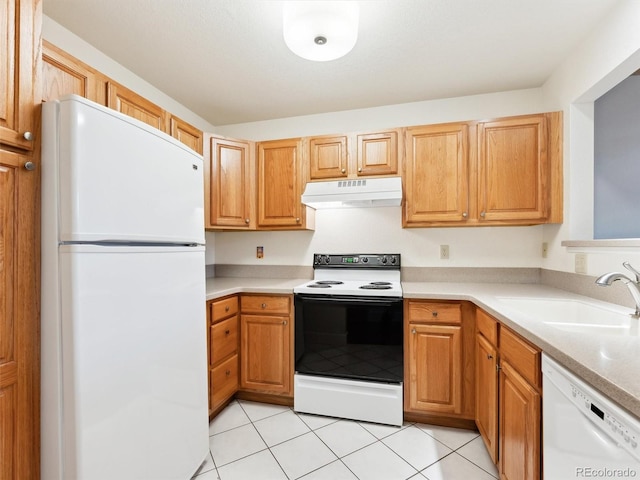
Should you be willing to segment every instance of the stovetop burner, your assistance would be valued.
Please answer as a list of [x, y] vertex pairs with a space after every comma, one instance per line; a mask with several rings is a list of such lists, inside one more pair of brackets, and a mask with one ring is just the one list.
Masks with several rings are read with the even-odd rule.
[[315, 284], [310, 284], [306, 286], [309, 288], [331, 288], [331, 286], [330, 284], [326, 284], [314, 283]]
[[386, 284], [386, 282], [381, 282], [379, 283], [373, 283], [362, 285], [359, 287], [360, 289], [371, 290], [387, 290], [392, 288], [391, 284]]
[[321, 280], [314, 283], [321, 285], [340, 285], [344, 283], [343, 281], [333, 280]]

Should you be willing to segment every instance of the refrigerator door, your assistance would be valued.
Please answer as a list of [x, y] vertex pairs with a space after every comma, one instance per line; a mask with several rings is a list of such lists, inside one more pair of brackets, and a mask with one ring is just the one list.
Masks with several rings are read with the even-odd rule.
[[[51, 168], [49, 155], [57, 151], [58, 208], [60, 223], [59, 242], [111, 242], [204, 244], [204, 189], [202, 157], [171, 137], [141, 122], [72, 94], [56, 102], [47, 102], [45, 108], [57, 108], [57, 145], [53, 148], [49, 145], [43, 145], [43, 175]], [[44, 128], [51, 128], [47, 121], [51, 116], [44, 113]]]
[[[205, 301], [204, 247], [114, 247], [75, 245], [60, 247], [60, 327], [61, 347], [58, 362], [62, 379], [60, 396], [62, 475], [62, 479], [121, 480], [190, 479], [208, 453], [207, 340]], [[43, 438], [43, 446], [51, 445], [50, 438]], [[42, 470], [45, 479], [49, 468], [44, 464]], [[42, 402], [55, 401], [55, 397]]]

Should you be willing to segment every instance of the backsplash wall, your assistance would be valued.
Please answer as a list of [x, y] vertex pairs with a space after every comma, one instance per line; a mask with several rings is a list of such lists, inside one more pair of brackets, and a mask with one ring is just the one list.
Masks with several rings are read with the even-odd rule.
[[[404, 267], [499, 267], [538, 268], [540, 264], [543, 233], [542, 226], [518, 227], [417, 228], [403, 229], [401, 225], [401, 207], [377, 207], [369, 208], [328, 209], [316, 211], [316, 231], [221, 232], [207, 235], [207, 251], [215, 250], [215, 264], [238, 265], [280, 265], [303, 266], [311, 265], [313, 253], [401, 253]], [[449, 245], [450, 257], [447, 261], [439, 259], [440, 245]], [[261, 259], [256, 258], [256, 246], [263, 246], [265, 256]]]

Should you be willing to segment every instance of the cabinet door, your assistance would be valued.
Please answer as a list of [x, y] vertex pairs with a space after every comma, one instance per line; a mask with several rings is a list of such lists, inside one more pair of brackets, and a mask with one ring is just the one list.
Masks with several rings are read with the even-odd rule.
[[171, 115], [169, 119], [169, 131], [172, 136], [193, 150], [200, 154], [203, 154], [203, 136], [202, 131], [173, 115]]
[[518, 221], [535, 223], [543, 222], [547, 215], [547, 198], [549, 190], [547, 148], [547, 124], [544, 114], [482, 123], [478, 124], [478, 155], [479, 167], [478, 208], [480, 221]]
[[111, 108], [150, 125], [162, 131], [167, 131], [166, 126], [164, 110], [143, 97], [121, 85], [109, 80], [107, 87], [107, 106]]
[[104, 103], [105, 96], [104, 87], [105, 83], [94, 70], [65, 52], [46, 41], [43, 41], [43, 84], [42, 101], [48, 101], [53, 100], [69, 94], [75, 94], [99, 103]]
[[405, 168], [406, 178], [405, 183], [406, 197], [403, 215], [404, 226], [415, 223], [464, 222], [468, 218], [469, 202], [468, 175], [468, 126], [464, 124], [449, 124], [409, 128], [406, 133], [405, 146], [407, 154]]
[[385, 132], [364, 134], [357, 135], [357, 172], [359, 176], [374, 175], [392, 175], [398, 173], [398, 140], [399, 132], [395, 130]]
[[502, 480], [540, 480], [540, 443], [541, 403], [540, 394], [517, 373], [508, 362], [503, 361], [501, 366], [500, 385], [500, 471]]
[[409, 409], [427, 412], [448, 413], [460, 413], [462, 409], [461, 383], [462, 379], [462, 326], [426, 325], [410, 323], [409, 330], [408, 350], [409, 348], [408, 365], [404, 365], [408, 373], [408, 395], [405, 394]]
[[482, 335], [476, 334], [476, 397], [475, 401], [476, 409], [476, 424], [492, 460], [496, 464], [498, 457], [498, 382], [497, 359], [497, 350]]
[[291, 327], [288, 316], [249, 315], [244, 313], [241, 317], [241, 388], [279, 394], [291, 394], [292, 369], [291, 364]]
[[248, 142], [236, 141], [213, 137], [210, 141], [210, 157], [207, 162], [207, 169], [205, 176], [209, 190], [208, 199], [207, 227], [213, 227], [217, 226], [248, 229], [252, 227], [251, 202], [251, 195], [250, 146]]
[[38, 172], [25, 170], [23, 166], [31, 157], [0, 150], [0, 292], [0, 396], [0, 478], [4, 480], [38, 478], [39, 445], [37, 441], [39, 429], [39, 360], [40, 356], [39, 333], [39, 294], [36, 275], [39, 247], [36, 224]]
[[347, 176], [347, 136], [339, 136], [337, 137], [325, 137], [311, 138], [309, 141], [310, 177], [312, 180], [334, 178], [341, 178]]
[[0, 85], [3, 85], [0, 97], [0, 143], [26, 150], [33, 150], [36, 131], [35, 115], [36, 101], [36, 87], [38, 78], [33, 73], [39, 71], [40, 56], [36, 52], [40, 42], [39, 9], [42, 3], [26, 0], [8, 0], [0, 3], [0, 59]]
[[258, 227], [303, 227], [301, 196], [300, 156], [301, 143], [299, 139], [264, 142], [258, 143]]

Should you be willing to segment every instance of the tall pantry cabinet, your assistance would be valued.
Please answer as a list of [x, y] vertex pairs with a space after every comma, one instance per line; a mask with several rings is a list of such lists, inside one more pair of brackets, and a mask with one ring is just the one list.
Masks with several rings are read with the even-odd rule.
[[41, 2], [37, 0], [4, 0], [0, 5], [0, 83], [3, 89], [0, 99], [0, 292], [0, 412], [0, 480], [29, 480], [39, 478], [39, 289], [39, 177], [40, 155], [39, 124], [41, 19]]

